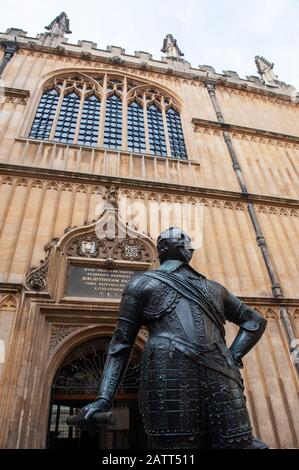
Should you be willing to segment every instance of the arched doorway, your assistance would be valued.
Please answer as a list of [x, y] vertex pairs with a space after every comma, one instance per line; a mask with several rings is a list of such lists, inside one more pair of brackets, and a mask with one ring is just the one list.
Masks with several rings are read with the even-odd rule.
[[106, 337], [91, 339], [85, 342], [69, 353], [59, 368], [53, 381], [48, 429], [47, 448], [85, 448], [114, 449], [147, 448], [147, 442], [140, 417], [138, 405], [139, 367], [141, 356], [140, 350], [134, 349], [125, 377], [114, 402], [113, 408], [117, 418], [115, 425], [109, 425], [97, 434], [92, 435], [82, 432], [78, 428], [66, 425], [66, 418], [70, 415], [79, 413], [79, 409], [96, 398], [105, 360], [106, 352], [110, 338]]

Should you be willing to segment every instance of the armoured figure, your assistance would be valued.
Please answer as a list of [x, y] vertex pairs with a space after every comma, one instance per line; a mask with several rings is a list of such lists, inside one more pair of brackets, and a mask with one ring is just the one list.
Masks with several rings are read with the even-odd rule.
[[[128, 284], [123, 293], [117, 326], [109, 346], [108, 353], [97, 399], [82, 410], [79, 416], [79, 422], [82, 429], [93, 429], [93, 413], [111, 410], [113, 399], [124, 375], [137, 334], [142, 324], [149, 328], [149, 339], [145, 346], [142, 357], [139, 400], [144, 427], [149, 439], [149, 446], [156, 449], [213, 448], [250, 448], [261, 447], [253, 437], [245, 400], [243, 382], [239, 370], [242, 366], [242, 358], [258, 341], [265, 330], [266, 320], [250, 307], [243, 303], [219, 284], [204, 277], [189, 265], [193, 252], [189, 236], [178, 228], [171, 228], [159, 235], [157, 246], [161, 268], [134, 277]], [[224, 325], [227, 320], [239, 326], [239, 331], [230, 348], [226, 347]]]

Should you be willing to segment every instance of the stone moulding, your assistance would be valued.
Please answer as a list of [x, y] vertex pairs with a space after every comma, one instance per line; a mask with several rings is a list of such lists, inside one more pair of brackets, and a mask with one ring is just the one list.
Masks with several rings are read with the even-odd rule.
[[195, 131], [199, 131], [200, 128], [204, 128], [219, 131], [228, 131], [237, 135], [250, 135], [253, 137], [259, 137], [267, 139], [267, 141], [272, 139], [274, 140], [281, 141], [279, 140], [285, 141], [299, 145], [299, 136], [284, 134], [266, 130], [248, 127], [232, 124], [227, 123], [223, 123], [216, 121], [207, 120], [203, 119], [193, 118], [192, 122]]
[[[289, 93], [283, 90], [278, 91], [273, 91], [273, 87], [268, 86], [257, 81], [256, 77], [249, 77], [246, 79], [239, 78], [236, 73], [222, 74], [214, 72], [210, 66], [208, 71], [205, 65], [198, 68], [193, 68], [186, 60], [182, 63], [170, 58], [163, 58], [163, 60], [156, 60], [152, 58], [151, 54], [137, 52], [133, 55], [126, 54], [122, 48], [114, 46], [107, 46], [106, 50], [95, 48], [96, 44], [90, 41], [80, 41], [76, 44], [67, 43], [66, 40], [60, 42], [56, 47], [46, 46], [37, 38], [26, 37], [21, 34], [17, 38], [19, 49], [19, 55], [24, 52], [32, 55], [40, 53], [45, 53], [52, 56], [62, 56], [66, 59], [76, 60], [81, 66], [84, 61], [87, 65], [94, 62], [96, 67], [99, 62], [118, 65], [122, 67], [129, 67], [142, 70], [147, 69], [149, 73], [153, 73], [164, 74], [183, 79], [204, 81], [208, 78], [216, 83], [238, 89], [243, 89], [253, 93], [268, 96], [272, 96], [281, 100], [291, 101], [292, 97]], [[12, 37], [8, 34], [0, 33], [0, 45]]]
[[[155, 247], [151, 239], [147, 236], [138, 232], [132, 227], [125, 225], [118, 214], [117, 204], [113, 206], [108, 202], [115, 192], [114, 185], [106, 193], [106, 206], [102, 215], [90, 225], [84, 225], [78, 228], [68, 228], [60, 239], [54, 239], [46, 245], [45, 250], [47, 254], [46, 259], [41, 262], [40, 266], [31, 268], [25, 279], [25, 290], [32, 292], [48, 292], [53, 299], [60, 300], [65, 297], [69, 270], [71, 259], [75, 264], [95, 263], [111, 270], [119, 264], [129, 266], [136, 269], [147, 269], [156, 264], [156, 254]], [[106, 235], [104, 239], [97, 238], [98, 230], [102, 230]]]

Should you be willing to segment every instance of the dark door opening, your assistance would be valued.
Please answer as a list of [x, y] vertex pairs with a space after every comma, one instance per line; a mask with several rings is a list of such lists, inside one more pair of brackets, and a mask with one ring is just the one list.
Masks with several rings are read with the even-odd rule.
[[49, 417], [47, 448], [61, 448], [84, 449], [88, 448], [105, 449], [147, 449], [147, 439], [143, 429], [142, 422], [138, 407], [137, 394], [138, 396], [139, 374], [140, 352], [135, 349], [120, 390], [113, 404], [113, 411], [116, 416], [116, 424], [105, 427], [98, 433], [92, 435], [81, 431], [76, 427], [67, 425], [66, 420], [69, 415], [77, 414], [81, 408], [95, 399], [100, 381], [105, 359], [105, 352], [109, 341], [107, 337], [86, 342], [72, 352], [65, 360], [55, 376], [52, 391], [52, 398]]

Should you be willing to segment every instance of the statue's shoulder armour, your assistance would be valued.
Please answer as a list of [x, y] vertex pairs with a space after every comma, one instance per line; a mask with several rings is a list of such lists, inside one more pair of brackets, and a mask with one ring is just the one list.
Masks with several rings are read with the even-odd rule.
[[122, 296], [130, 296], [141, 302], [143, 304], [145, 299], [149, 297], [151, 292], [151, 287], [149, 284], [149, 279], [142, 273], [143, 274], [138, 274], [136, 275], [129, 281], [124, 290]]
[[217, 282], [210, 280], [205, 278], [204, 280], [203, 278], [203, 285], [206, 295], [217, 308], [218, 312], [224, 312], [224, 300], [227, 292], [226, 288]]
[[147, 294], [144, 299], [144, 303], [143, 314], [146, 319], [149, 320], [158, 318], [171, 312], [172, 309], [179, 300], [179, 294], [177, 294], [176, 290], [171, 288], [161, 281], [155, 279], [148, 276], [144, 276], [148, 279]]

